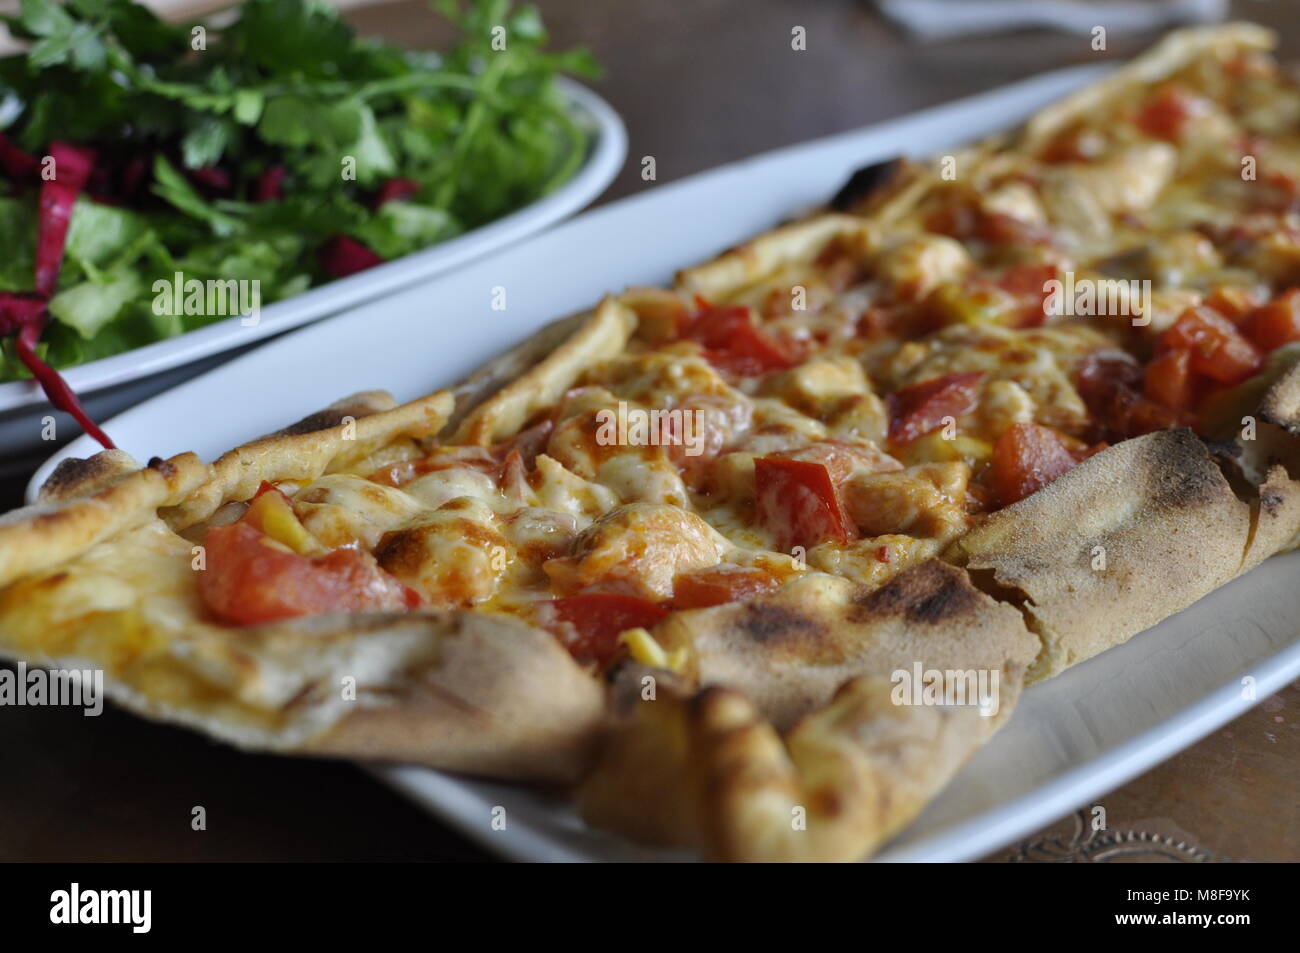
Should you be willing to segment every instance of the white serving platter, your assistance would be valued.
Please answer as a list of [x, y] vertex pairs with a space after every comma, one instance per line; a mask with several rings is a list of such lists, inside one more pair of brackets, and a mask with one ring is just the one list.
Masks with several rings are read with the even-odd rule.
[[[101, 420], [189, 376], [177, 369], [201, 370], [195, 363], [240, 348], [435, 276], [550, 227], [579, 211], [603, 192], [623, 165], [628, 140], [620, 117], [604, 99], [583, 86], [562, 77], [559, 83], [576, 119], [592, 136], [587, 157], [573, 177], [548, 195], [508, 215], [439, 244], [263, 307], [256, 325], [246, 327], [238, 316], [168, 339], [68, 369], [63, 376], [83, 400], [92, 417]], [[57, 434], [76, 434], [77, 426], [69, 417], [52, 412], [40, 387], [30, 380], [0, 383], [0, 458], [11, 458], [41, 448], [41, 417], [54, 413]]]
[[[909, 117], [739, 162], [596, 209], [543, 235], [443, 276], [283, 337], [110, 420], [111, 436], [140, 459], [194, 449], [209, 459], [240, 442], [283, 425], [353, 391], [383, 386], [405, 400], [455, 380], [553, 317], [587, 307], [603, 293], [632, 284], [664, 281], [679, 267], [697, 262], [829, 197], [855, 167], [900, 153], [932, 154], [1008, 125], [1099, 74], [1097, 67], [1060, 71]], [[1300, 553], [1271, 561], [1127, 643], [1027, 691], [1015, 716], [914, 823], [883, 850], [878, 859], [955, 861], [976, 858], [1054, 820], [1174, 754], [1300, 675], [1300, 589], [1291, 582], [1300, 566]], [[506, 857], [530, 860], [670, 860], [688, 858], [683, 852], [645, 849], [585, 827], [562, 797], [521, 787], [473, 781], [414, 766], [378, 766], [370, 769], [433, 813]], [[97, 449], [82, 437], [42, 467], [28, 489], [31, 496], [59, 458]], [[496, 288], [506, 290], [506, 311], [491, 309]], [[505, 808], [506, 830], [493, 826], [495, 808]]]

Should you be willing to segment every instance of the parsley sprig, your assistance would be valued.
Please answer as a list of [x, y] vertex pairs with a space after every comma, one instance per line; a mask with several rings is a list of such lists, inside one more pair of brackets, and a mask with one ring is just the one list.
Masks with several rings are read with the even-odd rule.
[[[1, 18], [28, 49], [0, 59], [0, 130], [11, 147], [39, 158], [56, 140], [93, 148], [98, 160], [88, 188], [76, 205], [41, 353], [54, 366], [67, 366], [119, 352], [220, 319], [223, 315], [156, 314], [151, 287], [158, 278], [257, 279], [264, 303], [290, 296], [332, 277], [323, 249], [343, 236], [383, 259], [395, 258], [493, 220], [542, 196], [571, 177], [587, 155], [588, 132], [576, 123], [554, 81], [559, 73], [596, 76], [596, 65], [585, 51], [550, 52], [538, 11], [503, 0], [433, 0], [432, 7], [456, 26], [459, 39], [442, 54], [406, 51], [388, 43], [356, 36], [331, 7], [308, 0], [246, 0], [230, 22], [172, 25], [130, 0], [22, 0], [18, 15]], [[37, 185], [0, 172], [0, 291], [30, 292], [38, 224]], [[27, 376], [7, 341], [0, 346], [0, 380]]]

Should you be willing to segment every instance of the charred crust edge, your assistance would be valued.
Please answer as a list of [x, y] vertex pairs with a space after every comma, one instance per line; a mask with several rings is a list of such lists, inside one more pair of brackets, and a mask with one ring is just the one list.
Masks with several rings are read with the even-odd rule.
[[43, 498], [64, 499], [86, 494], [131, 471], [133, 467], [126, 466], [125, 456], [105, 452], [86, 458], [66, 458], [58, 464], [42, 486], [40, 491]]
[[971, 583], [964, 570], [937, 559], [933, 559], [900, 573], [883, 586], [854, 599], [853, 621], [862, 621], [868, 618], [893, 615], [904, 617], [908, 622], [921, 625], [937, 625], [972, 614], [982, 606], [985, 598]]
[[850, 212], [872, 196], [894, 184], [898, 179], [904, 167], [903, 159], [896, 157], [891, 159], [870, 164], [857, 169], [833, 196], [828, 203], [830, 208], [839, 212]]

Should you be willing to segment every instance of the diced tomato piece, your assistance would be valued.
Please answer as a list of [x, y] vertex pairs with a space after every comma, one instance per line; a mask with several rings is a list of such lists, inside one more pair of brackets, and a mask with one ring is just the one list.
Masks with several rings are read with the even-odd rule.
[[889, 440], [895, 443], [907, 443], [941, 426], [945, 417], [959, 417], [974, 410], [979, 386], [984, 376], [981, 371], [948, 375], [914, 384], [889, 395], [887, 401], [890, 417]]
[[692, 609], [721, 605], [778, 588], [779, 582], [771, 573], [759, 568], [735, 566], [719, 566], [677, 576], [674, 582], [674, 594], [672, 602], [674, 609]]
[[258, 490], [250, 500], [250, 507], [241, 518], [245, 522], [250, 522], [258, 529], [265, 532], [265, 527], [259, 524], [250, 514], [254, 513], [256, 509], [253, 505], [264, 496], [268, 494], [273, 494], [292, 510], [292, 501], [285, 493], [272, 483], [264, 480], [259, 486]]
[[775, 452], [768, 455], [768, 459], [799, 461], [820, 464], [826, 467], [833, 485], [838, 487], [857, 469], [864, 469], [870, 472], [889, 472], [903, 469], [903, 465], [894, 458], [876, 448], [832, 439], [813, 443], [799, 448]]
[[283, 498], [285, 502], [290, 502], [290, 498], [278, 487], [269, 481], [263, 480], [260, 484], [258, 489], [252, 498], [253, 501], [268, 493], [274, 493]]
[[1158, 355], [1146, 366], [1144, 377], [1144, 392], [1146, 397], [1170, 409], [1184, 411], [1192, 408], [1194, 397], [1193, 378], [1191, 368], [1191, 351], [1179, 347]]
[[846, 513], [827, 467], [819, 463], [763, 457], [755, 459], [755, 511], [757, 522], [774, 534], [776, 550], [788, 552], [796, 545], [808, 547], [827, 540], [845, 543], [856, 536], [856, 530]]
[[1184, 86], [1174, 83], [1170, 83], [1161, 87], [1140, 111], [1137, 117], [1137, 124], [1142, 131], [1153, 137], [1173, 141], [1180, 138], [1188, 121], [1208, 111], [1208, 102]]
[[1285, 344], [1300, 340], [1300, 289], [1290, 289], [1279, 297], [1251, 313], [1243, 323], [1243, 330], [1253, 343], [1265, 353]]
[[587, 593], [554, 600], [551, 605], [557, 619], [571, 626], [571, 631], [564, 633], [566, 646], [575, 659], [606, 664], [614, 658], [619, 648], [618, 636], [624, 631], [633, 628], [652, 628], [668, 614], [667, 610], [653, 603], [633, 596], [610, 593]]
[[1042, 425], [1017, 423], [1007, 428], [995, 443], [991, 464], [991, 483], [999, 506], [1006, 506], [1025, 498], [1053, 481], [1076, 465], [1077, 460], [1060, 434], [1051, 428]]
[[1011, 268], [998, 280], [998, 286], [1016, 296], [1023, 304], [1018, 327], [1037, 327], [1043, 325], [1046, 320], [1045, 304], [1049, 295], [1045, 285], [1057, 277], [1057, 268], [1053, 265], [1022, 265]]
[[1191, 353], [1191, 370], [1225, 384], [1235, 384], [1254, 374], [1262, 365], [1262, 357], [1254, 345], [1242, 335], [1232, 323], [1212, 309], [1203, 306], [1188, 308], [1161, 337], [1159, 342], [1161, 350], [1188, 349]]
[[1057, 270], [1055, 266], [1050, 264], [1035, 265], [1027, 264], [1013, 267], [1006, 271], [997, 282], [1000, 287], [1015, 294], [1037, 294], [1046, 299], [1048, 292], [1044, 285], [1056, 278]]
[[1182, 426], [1187, 422], [1178, 412], [1144, 397], [1144, 375], [1141, 367], [1131, 360], [1104, 352], [1096, 352], [1084, 358], [1078, 378], [1078, 390], [1096, 423], [1101, 436], [1120, 440], [1167, 428]]
[[255, 624], [332, 611], [402, 610], [418, 605], [419, 599], [412, 591], [378, 567], [369, 555], [350, 548], [337, 549], [322, 557], [308, 558], [267, 543], [259, 529], [243, 521], [210, 529], [204, 541], [206, 568], [199, 572], [199, 591], [208, 609], [221, 620], [236, 624]]
[[752, 323], [752, 316], [749, 308], [742, 306], [715, 306], [700, 297], [696, 301], [697, 308], [695, 312], [682, 315], [683, 324], [680, 335], [695, 340], [707, 348], [724, 349], [728, 346], [731, 333], [739, 326]]
[[790, 368], [799, 362], [791, 347], [784, 346], [757, 326], [751, 308], [740, 306], [715, 307], [700, 299], [698, 312], [686, 317], [682, 336], [700, 343], [705, 350], [705, 356], [715, 367], [737, 376], [757, 376], [773, 370]]
[[1203, 303], [1236, 324], [1256, 310], [1263, 302], [1255, 293], [1248, 289], [1236, 286], [1220, 285], [1214, 287]]

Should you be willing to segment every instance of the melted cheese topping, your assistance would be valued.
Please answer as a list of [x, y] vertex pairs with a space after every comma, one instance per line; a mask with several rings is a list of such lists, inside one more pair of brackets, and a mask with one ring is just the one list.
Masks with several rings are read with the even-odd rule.
[[[1300, 280], [1300, 93], [1265, 60], [1224, 63], [1210, 58], [1189, 66], [1169, 82], [1203, 101], [1185, 117], [1175, 141], [1152, 133], [1142, 101], [1089, 115], [1031, 153], [996, 146], [962, 179], [935, 183], [913, 211], [882, 230], [846, 227], [817, 247], [799, 247], [707, 305], [730, 310], [721, 331], [700, 328], [709, 315], [686, 289], [633, 289], [621, 299], [639, 317], [637, 331], [623, 352], [582, 369], [558, 404], [527, 425], [550, 427], [532, 453], [508, 465], [505, 449], [441, 447], [428, 453], [419, 475], [396, 488], [368, 480], [371, 470], [326, 476], [293, 493], [294, 511], [324, 546], [358, 545], [433, 604], [533, 614], [538, 603], [579, 593], [617, 593], [668, 606], [681, 577], [726, 565], [764, 569], [779, 581], [822, 572], [870, 586], [944, 550], [990, 502], [989, 473], [999, 438], [1016, 424], [1056, 428], [1074, 451], [1085, 446], [1092, 419], [1078, 388], [1080, 366], [1095, 351], [1119, 348], [1145, 358], [1155, 336], [1218, 285], [1248, 288]], [[780, 553], [756, 495], [756, 459], [823, 465], [852, 531]], [[1146, 325], [1118, 316], [1041, 312], [1045, 278], [1068, 272], [1078, 279], [1146, 279], [1152, 282]], [[905, 391], [953, 375], [978, 375], [971, 401], [948, 423], [899, 444], [889, 437]], [[639, 627], [624, 634], [629, 653], [646, 664], [671, 667], [671, 658]], [[1239, 161], [1247, 144], [1271, 173], [1268, 182], [1244, 182]], [[369, 468], [427, 455], [408, 442], [370, 458]]]

